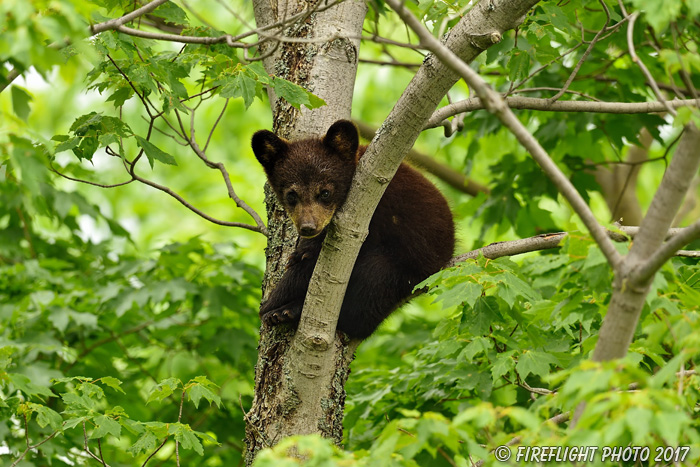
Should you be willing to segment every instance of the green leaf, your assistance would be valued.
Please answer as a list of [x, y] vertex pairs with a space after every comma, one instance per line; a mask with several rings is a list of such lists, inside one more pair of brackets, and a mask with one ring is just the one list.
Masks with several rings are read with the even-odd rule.
[[679, 369], [682, 363], [686, 360], [687, 356], [683, 353], [680, 353], [667, 362], [657, 373], [650, 377], [648, 383], [649, 387], [659, 389], [671, 381], [676, 381], [676, 373]]
[[201, 443], [189, 425], [178, 423], [170, 424], [169, 434], [174, 434], [176, 440], [180, 442], [181, 446], [185, 449], [193, 449], [202, 457], [204, 453], [203, 448]]
[[294, 107], [298, 109], [303, 105], [310, 109], [318, 108], [325, 105], [325, 101], [316, 96], [298, 85], [286, 80], [279, 78], [275, 78], [273, 81], [273, 88], [278, 97], [280, 97], [284, 99]]
[[114, 102], [114, 106], [115, 108], [123, 106], [124, 103], [133, 96], [133, 88], [124, 86], [119, 88], [106, 99], [107, 102], [112, 101]]
[[627, 423], [626, 423], [632, 435], [633, 443], [637, 445], [644, 445], [649, 439], [649, 429], [653, 416], [653, 412], [647, 408], [637, 407], [630, 407], [624, 414]]
[[511, 50], [510, 60], [508, 64], [509, 76], [510, 81], [515, 82], [519, 81], [527, 77], [528, 75], [530, 64], [530, 56], [526, 51], [518, 49]]
[[76, 418], [70, 418], [65, 421], [63, 425], [63, 430], [65, 431], [74, 428], [83, 423], [86, 419], [85, 417], [80, 417]]
[[181, 381], [176, 378], [169, 378], [162, 381], [152, 389], [147, 401], [147, 404], [153, 401], [161, 401], [172, 394], [181, 385]]
[[256, 95], [257, 81], [244, 72], [239, 72], [235, 75], [227, 79], [226, 83], [222, 88], [219, 95], [224, 98], [234, 98], [243, 97], [246, 109], [251, 105]]
[[513, 358], [514, 351], [509, 351], [504, 353], [499, 354], [495, 362], [492, 364], [491, 369], [492, 377], [494, 382], [502, 376], [509, 373], [515, 366], [515, 362]]
[[55, 395], [48, 387], [33, 383], [30, 378], [22, 374], [8, 373], [7, 375], [10, 381], [15, 387], [15, 389], [22, 391], [26, 396], [38, 396], [55, 397]]
[[13, 85], [11, 89], [12, 102], [13, 110], [17, 116], [26, 121], [30, 112], [30, 107], [29, 103], [32, 99], [32, 97], [27, 91], [20, 87]]
[[82, 139], [78, 137], [74, 137], [57, 145], [55, 149], [55, 153], [63, 152], [64, 151], [75, 148], [76, 147], [80, 144], [81, 140]]
[[126, 450], [130, 453], [135, 457], [141, 453], [147, 453], [153, 451], [155, 448], [158, 440], [154, 434], [149, 431], [145, 431], [132, 446], [131, 446]]
[[140, 136], [135, 135], [138, 144], [145, 152], [150, 164], [153, 169], [154, 165], [154, 161], [157, 160], [162, 163], [177, 166], [177, 163], [173, 156], [166, 153], [150, 142]]
[[190, 400], [194, 403], [195, 407], [198, 408], [199, 403], [202, 397], [203, 397], [209, 401], [211, 406], [212, 402], [216, 404], [217, 406], [221, 407], [221, 398], [216, 394], [202, 384], [195, 384], [189, 388], [187, 392]]
[[113, 389], [118, 392], [125, 394], [124, 390], [120, 387], [122, 383], [119, 379], [113, 377], [107, 376], [106, 377], [102, 377], [99, 381]]
[[183, 10], [173, 2], [168, 1], [161, 5], [153, 11], [152, 15], [160, 17], [164, 19], [168, 22], [178, 25], [188, 25], [188, 20], [186, 12]]
[[61, 427], [63, 420], [60, 414], [48, 407], [38, 404], [31, 404], [31, 409], [37, 413], [37, 422], [42, 429], [48, 425], [54, 430], [56, 430]]
[[468, 330], [471, 335], [481, 335], [487, 332], [492, 322], [500, 319], [499, 307], [497, 299], [493, 296], [480, 296], [476, 301], [473, 307], [465, 306], [462, 314], [460, 326], [460, 331]]
[[97, 439], [102, 438], [108, 434], [110, 434], [118, 438], [120, 437], [121, 429], [121, 425], [115, 420], [111, 418], [107, 417], [103, 415], [99, 415], [93, 419], [96, 426], [89, 438], [92, 439]]
[[645, 14], [644, 16], [647, 21], [657, 33], [663, 32], [671, 21], [675, 21], [680, 15], [683, 2], [682, 0], [632, 0], [632, 4], [639, 10], [644, 10]]
[[550, 354], [537, 351], [531, 351], [525, 350], [520, 356], [516, 365], [516, 370], [521, 379], [526, 379], [529, 374], [532, 374], [541, 378], [543, 378], [549, 374], [549, 368], [550, 364], [557, 364], [558, 360]]

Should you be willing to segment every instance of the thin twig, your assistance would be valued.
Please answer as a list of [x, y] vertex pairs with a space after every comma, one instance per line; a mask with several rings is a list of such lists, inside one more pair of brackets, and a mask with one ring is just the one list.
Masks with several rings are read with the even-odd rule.
[[634, 24], [640, 13], [635, 11], [630, 18], [627, 31], [627, 40], [628, 46], [633, 63], [634, 62], [638, 65], [647, 80], [647, 84], [651, 87], [658, 100], [664, 105], [670, 114], [675, 116], [677, 113], [673, 107], [671, 107], [661, 93], [652, 75], [639, 57], [637, 56], [633, 40]]
[[163, 441], [148, 457], [144, 462], [141, 467], [145, 467], [146, 465], [150, 460], [152, 458], [157, 454], [166, 443], [167, 442], [169, 438], [167, 436]]
[[245, 223], [224, 221], [213, 217], [205, 213], [188, 202], [181, 196], [169, 188], [152, 181], [144, 178], [134, 173], [134, 178], [140, 182], [159, 190], [169, 195], [179, 201], [183, 206], [207, 220], [218, 225], [230, 227], [238, 227], [260, 233], [266, 235], [267, 230], [260, 227], [265, 224], [263, 224], [254, 226]]
[[588, 47], [570, 75], [562, 88], [562, 89], [549, 99], [552, 103], [556, 102], [565, 92], [571, 84], [578, 73], [581, 67], [591, 53], [600, 36], [608, 30], [608, 25], [610, 21], [610, 14], [606, 4], [605, 4], [604, 0], [599, 0], [603, 7], [606, 13], [606, 20], [604, 25], [593, 38]]
[[169, 0], [153, 0], [153, 1], [134, 11], [119, 18], [110, 20], [105, 22], [90, 26], [90, 30], [92, 34], [97, 34], [104, 31], [115, 29], [143, 15], [151, 12], [161, 5], [167, 2]]
[[[190, 131], [191, 136], [187, 140], [191, 148], [204, 163], [210, 168], [219, 170], [223, 178], [227, 188], [228, 195], [233, 200], [237, 207], [241, 208], [252, 217], [258, 227], [255, 230], [267, 236], [267, 229], [259, 214], [246, 203], [238, 197], [231, 182], [229, 174], [223, 163], [219, 162], [215, 163], [210, 160], [199, 146], [194, 137], [194, 130], [192, 125]], [[175, 111], [182, 133], [186, 135], [186, 131], [182, 122], [179, 112]]]
[[28, 430], [26, 416], [25, 414], [25, 438], [27, 447], [18, 457], [11, 465], [10, 467], [15, 467], [19, 464], [29, 451], [36, 449], [56, 436], [61, 430], [56, 430], [51, 434], [41, 441], [33, 445], [29, 444]]
[[84, 450], [89, 456], [98, 461], [102, 463], [104, 467], [109, 467], [109, 465], [105, 463], [102, 459], [91, 452], [88, 446], [88, 440], [86, 428], [86, 423], [84, 419], [82, 423], [83, 428], [84, 438]]

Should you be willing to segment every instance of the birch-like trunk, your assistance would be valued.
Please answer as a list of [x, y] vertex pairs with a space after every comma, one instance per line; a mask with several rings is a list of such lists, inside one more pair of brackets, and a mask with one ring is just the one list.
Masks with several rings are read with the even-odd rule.
[[[360, 42], [354, 38], [360, 37], [367, 8], [363, 0], [346, 0], [332, 8], [307, 15], [279, 30], [272, 29], [266, 32], [278, 38], [283, 36], [305, 39], [309, 42], [279, 42], [273, 38], [261, 47], [267, 72], [298, 84], [325, 100], [328, 105], [311, 111], [305, 108], [298, 110], [269, 93], [273, 116], [273, 128], [279, 136], [290, 139], [323, 134], [335, 120], [350, 118], [353, 89], [356, 75]], [[296, 362], [292, 361], [291, 339], [294, 332], [285, 326], [274, 328], [262, 327], [255, 383], [255, 396], [252, 407], [246, 417], [246, 464], [251, 465], [258, 450], [275, 444], [283, 437], [296, 434], [320, 433], [340, 443], [342, 436], [342, 422], [345, 394], [344, 388], [353, 351], [337, 339], [331, 355], [326, 359], [333, 365], [306, 385], [295, 384]], [[269, 236], [266, 253], [267, 265], [263, 288], [264, 295], [270, 292], [282, 275], [289, 255], [294, 250], [297, 234], [267, 185], [266, 198]], [[312, 3], [292, 0], [268, 1], [257, 0], [254, 4], [257, 27], [276, 23], [308, 9]], [[308, 401], [324, 401], [316, 405]]]

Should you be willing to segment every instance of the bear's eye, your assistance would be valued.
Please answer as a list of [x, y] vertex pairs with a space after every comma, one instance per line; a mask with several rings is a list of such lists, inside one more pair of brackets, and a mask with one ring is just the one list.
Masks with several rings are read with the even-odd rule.
[[288, 204], [293, 205], [298, 201], [298, 196], [296, 192], [295, 191], [291, 191], [286, 194], [286, 200]]
[[322, 190], [319, 195], [319, 198], [323, 200], [325, 200], [329, 199], [330, 195], [330, 191], [328, 190]]

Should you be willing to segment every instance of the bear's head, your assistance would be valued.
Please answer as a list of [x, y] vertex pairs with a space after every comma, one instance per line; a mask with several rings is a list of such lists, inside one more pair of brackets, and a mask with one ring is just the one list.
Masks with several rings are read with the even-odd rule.
[[255, 133], [252, 139], [252, 147], [256, 157], [266, 172], [270, 185], [293, 222], [301, 237], [312, 238], [320, 234], [330, 222], [334, 214], [345, 202], [355, 171], [358, 157], [359, 138], [357, 130], [352, 121], [340, 120], [333, 124], [323, 138], [311, 138], [290, 142], [278, 137], [268, 130], [262, 130]]

